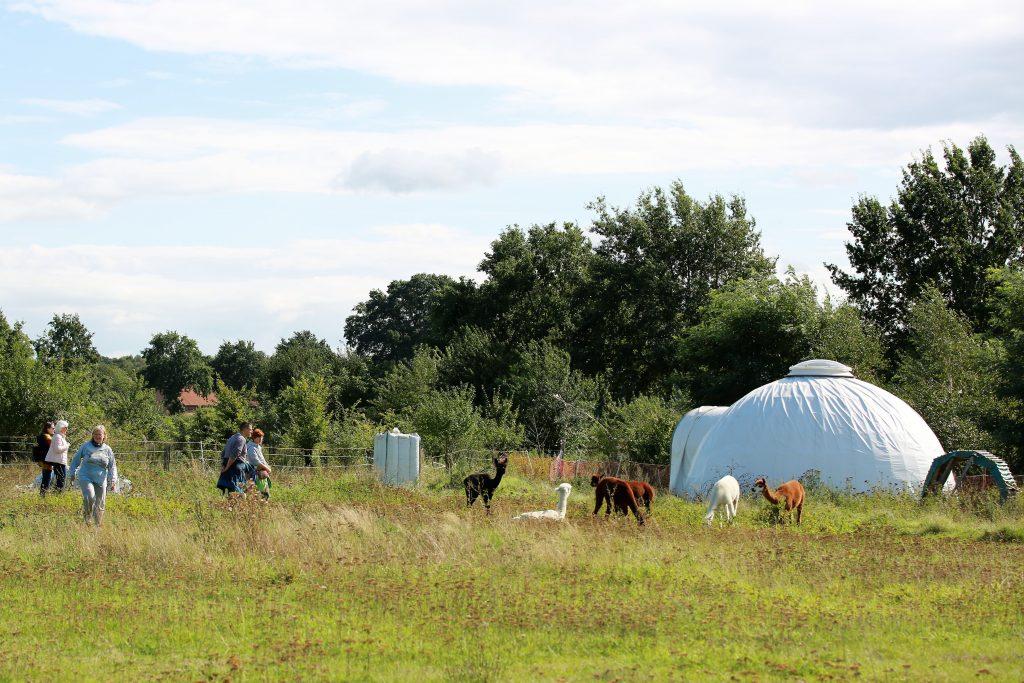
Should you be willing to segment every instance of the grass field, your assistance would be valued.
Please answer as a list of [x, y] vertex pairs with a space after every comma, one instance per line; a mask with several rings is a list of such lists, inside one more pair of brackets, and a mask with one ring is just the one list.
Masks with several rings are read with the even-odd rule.
[[78, 493], [42, 499], [14, 489], [33, 475], [31, 467], [0, 467], [0, 679], [349, 680], [855, 680], [1024, 680], [1024, 507], [1019, 500], [1002, 507], [991, 499], [921, 502], [888, 496], [855, 496], [810, 492], [802, 528], [777, 524], [761, 499], [745, 497], [734, 527], [702, 528], [703, 507], [662, 494], [643, 530], [627, 519], [592, 519], [592, 489], [577, 482], [565, 524], [510, 522], [517, 511], [554, 507], [552, 485], [508, 474], [487, 517], [479, 506], [467, 511], [460, 492], [427, 483], [416, 490], [386, 489], [358, 473], [304, 472], [278, 476], [271, 504], [220, 500], [210, 473], [185, 469], [168, 472], [124, 465], [136, 488], [131, 496], [109, 498], [105, 528], [92, 530], [77, 523]]

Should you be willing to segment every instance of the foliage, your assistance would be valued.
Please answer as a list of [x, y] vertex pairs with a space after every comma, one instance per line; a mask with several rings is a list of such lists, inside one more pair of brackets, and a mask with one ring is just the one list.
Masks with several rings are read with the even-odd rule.
[[211, 362], [212, 367], [224, 385], [236, 390], [246, 387], [255, 387], [260, 384], [266, 371], [267, 357], [265, 353], [256, 349], [253, 341], [239, 340], [235, 342], [223, 342]]
[[295, 333], [287, 339], [283, 339], [275, 346], [275, 352], [266, 363], [265, 389], [274, 396], [303, 376], [312, 375], [323, 377], [329, 376], [334, 365], [335, 355], [329, 344], [310, 331], [304, 330]]
[[329, 397], [329, 390], [323, 378], [316, 376], [304, 376], [297, 379], [280, 393], [278, 404], [284, 428], [283, 441], [288, 445], [317, 454], [321, 453], [326, 442], [329, 428], [327, 413]]
[[378, 289], [371, 290], [367, 301], [358, 303], [345, 323], [345, 336], [354, 349], [380, 362], [394, 362], [412, 357], [415, 348], [420, 345], [439, 346], [443, 344], [443, 337], [434, 316], [440, 300], [457, 286], [457, 282], [449, 276], [419, 273], [406, 280], [397, 280], [390, 283], [386, 293]]
[[167, 422], [155, 391], [146, 386], [142, 378], [136, 373], [127, 371], [117, 364], [105, 362], [97, 365], [92, 371], [93, 381], [92, 392], [104, 415], [106, 420], [122, 432], [149, 439], [159, 439], [166, 435]]
[[370, 404], [378, 416], [389, 412], [407, 416], [416, 411], [437, 383], [439, 370], [439, 355], [435, 349], [420, 347], [415, 352], [412, 358], [398, 363], [380, 379], [375, 388], [375, 397]]
[[998, 368], [1002, 355], [1001, 345], [988, 341], [973, 333], [966, 317], [951, 309], [936, 288], [928, 288], [911, 307], [907, 322], [907, 350], [902, 353], [894, 381], [896, 392], [923, 416], [947, 450], [976, 449], [1001, 450], [993, 434], [1006, 411], [996, 392], [998, 385]]
[[597, 382], [572, 369], [570, 355], [547, 341], [533, 341], [520, 348], [502, 386], [518, 410], [528, 443], [536, 447], [549, 450], [575, 450], [583, 446], [601, 396]]
[[81, 321], [77, 314], [55, 314], [48, 325], [46, 331], [33, 343], [39, 360], [49, 365], [60, 364], [70, 368], [96, 363], [99, 359], [99, 355], [92, 342], [93, 335]]
[[600, 450], [608, 460], [627, 460], [645, 463], [666, 464], [670, 463], [670, 437], [676, 424], [691, 405], [671, 405], [660, 397], [640, 396], [627, 403], [611, 403], [605, 414], [604, 428], [595, 433]]
[[977, 137], [964, 150], [952, 143], [944, 144], [942, 164], [929, 149], [905, 168], [897, 197], [887, 208], [875, 197], [861, 197], [853, 207], [849, 228], [854, 240], [845, 246], [852, 269], [849, 273], [834, 265], [828, 265], [834, 282], [848, 293], [849, 297], [889, 339], [902, 339], [910, 303], [922, 296], [927, 287], [935, 285], [952, 309], [977, 326], [987, 319], [986, 300], [993, 290], [986, 278], [989, 268], [1023, 263], [1024, 257], [1024, 162], [1013, 147], [1009, 148], [1010, 165], [997, 165], [995, 152], [984, 137]]
[[738, 281], [714, 293], [703, 311], [701, 321], [679, 336], [679, 366], [685, 368], [681, 378], [700, 405], [728, 405], [755, 388], [785, 375], [792, 364], [814, 357], [826, 358], [850, 364], [862, 378], [871, 379], [882, 366], [881, 342], [876, 332], [861, 321], [855, 310], [847, 306], [833, 307], [829, 301], [819, 303], [816, 289], [806, 276], [799, 277], [791, 269], [785, 279], [769, 278]]
[[448, 470], [452, 470], [461, 452], [483, 447], [485, 439], [484, 420], [473, 402], [474, 391], [468, 387], [431, 390], [417, 406], [411, 418], [415, 431], [421, 436], [423, 450], [431, 456], [441, 458]]
[[65, 419], [71, 422], [72, 434], [97, 422], [102, 416], [90, 397], [91, 386], [89, 376], [84, 368], [65, 370], [62, 366], [50, 367], [35, 360], [32, 344], [19, 323], [10, 324], [0, 311], [0, 435], [32, 435], [38, 433], [45, 420]]
[[610, 208], [601, 197], [590, 206], [597, 214], [591, 230], [601, 238], [594, 263], [592, 306], [581, 334], [591, 342], [589, 350], [579, 363], [591, 373], [606, 372], [615, 396], [628, 396], [646, 391], [664, 389], [663, 384], [672, 373], [675, 350], [674, 337], [680, 330], [698, 321], [700, 311], [715, 290], [739, 279], [762, 277], [772, 272], [775, 263], [764, 255], [754, 219], [748, 216], [744, 200], [736, 196], [727, 199], [717, 194], [704, 203], [690, 196], [680, 182], [673, 183], [667, 193], [658, 187], [641, 195], [633, 208]]
[[165, 405], [172, 410], [180, 409], [179, 396], [182, 390], [191, 389], [202, 395], [207, 395], [213, 390], [214, 378], [213, 371], [194, 339], [176, 332], [155, 333], [142, 355], [146, 364], [142, 374], [147, 384], [162, 393]]
[[552, 224], [531, 226], [526, 232], [517, 226], [506, 229], [491, 245], [478, 268], [487, 278], [479, 288], [477, 317], [482, 321], [486, 321], [492, 338], [507, 340], [535, 340], [548, 339], [564, 348], [573, 342], [589, 291], [594, 251], [589, 239], [578, 226], [568, 223], [561, 226]]

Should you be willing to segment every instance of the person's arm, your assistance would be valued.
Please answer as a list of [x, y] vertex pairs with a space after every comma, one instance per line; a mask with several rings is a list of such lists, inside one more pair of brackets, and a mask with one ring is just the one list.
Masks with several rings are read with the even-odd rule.
[[113, 491], [117, 486], [119, 479], [115, 456], [112, 450], [108, 446], [108, 452], [110, 456], [110, 465], [107, 471], [107, 486]]
[[69, 467], [68, 477], [70, 482], [74, 482], [76, 471], [84, 455], [84, 450], [87, 444], [82, 444], [76, 452]]

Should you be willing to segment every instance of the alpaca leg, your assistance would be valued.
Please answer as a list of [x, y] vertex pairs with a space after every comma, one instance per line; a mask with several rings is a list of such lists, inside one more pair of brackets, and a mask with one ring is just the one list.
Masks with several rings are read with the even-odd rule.
[[797, 507], [796, 522], [798, 525], [801, 523], [802, 511], [802, 501]]
[[483, 501], [486, 511], [487, 509], [487, 515], [491, 513], [490, 505], [491, 493], [486, 490], [482, 492]]
[[468, 507], [473, 505], [479, 493], [477, 489], [471, 485], [467, 485], [466, 488], [467, 505]]

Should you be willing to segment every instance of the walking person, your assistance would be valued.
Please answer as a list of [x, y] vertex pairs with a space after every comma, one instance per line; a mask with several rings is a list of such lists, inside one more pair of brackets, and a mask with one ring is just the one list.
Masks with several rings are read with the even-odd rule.
[[44, 460], [45, 464], [49, 465], [49, 469], [44, 469], [40, 489], [41, 495], [45, 496], [53, 480], [56, 492], [63, 492], [65, 485], [65, 479], [68, 460], [67, 457], [70, 444], [67, 438], [68, 422], [60, 419], [56, 424], [50, 445]]
[[105, 495], [108, 488], [114, 489], [118, 476], [114, 453], [106, 442], [106, 431], [104, 425], [98, 425], [93, 430], [91, 440], [84, 443], [76, 452], [70, 465], [70, 482], [74, 483], [77, 476], [83, 497], [83, 519], [87, 524], [91, 519], [96, 527], [100, 526], [105, 508]]
[[225, 494], [232, 493], [244, 493], [244, 488], [247, 481], [251, 476], [251, 468], [247, 460], [246, 447], [246, 441], [252, 434], [252, 425], [248, 422], [242, 422], [239, 426], [239, 431], [229, 438], [222, 453], [222, 466], [217, 484], [217, 488]]
[[40, 466], [41, 472], [47, 472], [50, 468], [49, 464], [45, 462], [45, 458], [49, 450], [55, 430], [55, 425], [51, 420], [44, 423], [42, 431], [37, 437], [37, 442], [32, 451], [32, 460]]
[[265, 499], [269, 499], [270, 493], [270, 476], [272, 469], [263, 454], [262, 449], [265, 434], [259, 427], [252, 430], [251, 440], [247, 443], [247, 459], [249, 464], [253, 469], [254, 482], [257, 488]]

